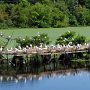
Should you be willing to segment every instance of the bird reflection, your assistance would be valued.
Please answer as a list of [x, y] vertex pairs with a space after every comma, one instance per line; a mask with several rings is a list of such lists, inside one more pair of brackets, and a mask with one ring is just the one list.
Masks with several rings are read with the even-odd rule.
[[52, 78], [52, 79], [55, 78], [65, 78], [71, 76], [76, 76], [81, 77], [84, 72], [85, 72], [87, 77], [89, 77], [90, 75], [90, 73], [89, 72], [84, 70], [84, 71], [79, 69], [75, 70], [77, 69], [73, 70], [64, 70], [49, 72], [45, 73], [38, 75], [40, 74], [36, 75], [30, 75], [32, 74], [28, 75], [24, 75], [10, 76], [0, 76], [0, 82], [4, 82], [2, 81], [6, 82], [4, 81], [9, 82], [7, 81], [11, 82], [9, 81], [14, 81], [16, 84], [20, 81], [24, 82], [26, 84], [28, 79], [29, 82], [30, 80], [30, 82], [43, 80], [45, 78], [49, 78], [47, 79]]

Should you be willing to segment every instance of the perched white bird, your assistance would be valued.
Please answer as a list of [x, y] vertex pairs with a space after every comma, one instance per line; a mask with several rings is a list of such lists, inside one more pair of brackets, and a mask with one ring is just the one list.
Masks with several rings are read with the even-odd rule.
[[23, 48], [23, 51], [26, 52], [28, 50], [25, 48]]
[[45, 44], [43, 49], [48, 49], [48, 46]]
[[1, 47], [0, 50], [1, 51], [4, 49]]
[[15, 52], [19, 51], [17, 50], [19, 49], [15, 48]]
[[90, 47], [90, 43], [87, 43], [87, 47]]
[[25, 41], [25, 39], [22, 40]]
[[10, 52], [13, 50], [7, 48], [7, 51]]
[[59, 44], [58, 43], [56, 47], [59, 49], [61, 48]]
[[32, 44], [30, 44], [30, 48], [32, 48]]
[[30, 46], [26, 45], [26, 49], [29, 49], [29, 47]]
[[43, 48], [43, 44], [41, 42], [40, 44], [40, 48]]
[[80, 47], [80, 44], [77, 44], [77, 47]]
[[69, 45], [72, 45], [72, 42], [69, 42]]
[[1, 31], [0, 34], [1, 38], [3, 35]]
[[83, 44], [86, 46], [87, 44], [88, 43]]
[[12, 36], [8, 36], [9, 40], [11, 37]]
[[40, 34], [41, 33], [37, 32], [37, 36], [40, 36]]
[[68, 44], [67, 47], [68, 48], [72, 47]]
[[50, 49], [51, 47], [51, 49], [55, 49], [55, 45], [51, 45]]
[[21, 46], [18, 46], [18, 49], [21, 50], [22, 49]]
[[10, 49], [13, 50], [12, 46]]

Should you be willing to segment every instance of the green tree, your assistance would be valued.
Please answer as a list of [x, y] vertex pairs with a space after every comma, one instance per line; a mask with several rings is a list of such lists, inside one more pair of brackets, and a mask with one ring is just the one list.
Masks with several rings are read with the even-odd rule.
[[5, 11], [6, 9], [6, 4], [0, 4], [0, 28], [7, 28], [8, 26], [7, 27], [7, 22], [9, 17], [7, 12]]
[[57, 0], [55, 4], [56, 9], [57, 8], [64, 13], [67, 14], [69, 13], [68, 7], [64, 0]]
[[86, 17], [86, 24], [90, 26], [90, 15], [89, 13]]
[[70, 14], [69, 17], [69, 22], [70, 26], [78, 26], [78, 23], [76, 17], [74, 15]]
[[27, 3], [22, 2], [16, 5], [14, 5], [11, 16], [11, 20], [12, 20], [15, 27], [28, 27], [29, 26], [28, 23], [29, 14], [30, 8], [30, 3], [26, 2]]
[[36, 27], [42, 28], [46, 27], [50, 27], [52, 18], [51, 15], [51, 8], [49, 6], [40, 4], [41, 3], [36, 3], [36, 4], [32, 6], [30, 16], [31, 14], [31, 23], [30, 21], [31, 25], [31, 26]]
[[78, 21], [80, 25], [86, 25], [86, 19], [87, 15], [89, 15], [90, 14], [89, 10], [85, 7], [80, 6], [76, 8], [75, 11], [75, 15], [77, 19], [77, 21]]
[[52, 27], [53, 27], [57, 28], [55, 27], [61, 28], [59, 27], [64, 27], [68, 26], [68, 24], [69, 20], [67, 15], [66, 15], [61, 11], [57, 8], [53, 8], [52, 13]]

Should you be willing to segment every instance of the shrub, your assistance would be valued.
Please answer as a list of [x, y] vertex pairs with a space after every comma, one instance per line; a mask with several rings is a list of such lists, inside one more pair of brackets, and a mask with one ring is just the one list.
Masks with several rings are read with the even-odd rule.
[[29, 46], [31, 44], [34, 46], [40, 46], [41, 42], [43, 44], [49, 44], [50, 43], [49, 38], [47, 34], [43, 33], [44, 34], [39, 34], [36, 36], [31, 37], [33, 38], [29, 38], [27, 35], [24, 39], [18, 38], [16, 38], [16, 43], [17, 43], [22, 47], [26, 47], [27, 44]]
[[86, 42], [87, 42], [86, 39], [86, 37], [81, 35], [79, 35], [75, 36], [75, 32], [71, 31], [69, 31], [65, 33], [58, 37], [55, 44], [59, 44], [63, 45], [64, 44], [65, 45], [70, 44], [74, 45], [72, 44], [82, 44]]
[[81, 36], [79, 35], [75, 37], [73, 43], [76, 44], [82, 44], [86, 42], [86, 37], [85, 36]]
[[4, 29], [8, 28], [7, 24], [5, 23], [0, 23], [0, 29]]
[[24, 39], [18, 38], [16, 38], [16, 43], [17, 43], [22, 47], [26, 47], [26, 45], [30, 45], [31, 43], [31, 39], [30, 38], [26, 36]]
[[66, 45], [73, 41], [75, 34], [75, 32], [71, 31], [69, 31], [65, 33], [58, 37], [60, 38], [57, 38], [56, 43], [57, 44], [61, 44], [61, 45], [65, 44]]
[[40, 34], [31, 38], [33, 39], [31, 41], [33, 45], [40, 46], [41, 42], [43, 44], [49, 44], [50, 43], [49, 38], [47, 34], [43, 33], [44, 34]]

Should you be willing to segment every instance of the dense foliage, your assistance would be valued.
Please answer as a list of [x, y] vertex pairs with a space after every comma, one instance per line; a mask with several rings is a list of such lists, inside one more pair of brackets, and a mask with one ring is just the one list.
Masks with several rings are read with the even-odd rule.
[[79, 35], [75, 35], [75, 32], [71, 31], [69, 31], [65, 33], [58, 37], [55, 43], [56, 44], [65, 45], [69, 45], [67, 44], [71, 45], [84, 44], [86, 41], [87, 43], [87, 40], [85, 36]]
[[[36, 46], [41, 46], [41, 44], [44, 48], [44, 46], [50, 44], [50, 41], [48, 35], [44, 33], [40, 34], [39, 34], [35, 36], [31, 37], [31, 38], [26, 36], [24, 39], [20, 38], [21, 37], [16, 38], [16, 42], [19, 46], [24, 47], [31, 46], [29, 45]], [[66, 32], [57, 38], [55, 44], [58, 45], [56, 44], [65, 45], [72, 45], [83, 44], [87, 42], [87, 38], [84, 36], [80, 35], [76, 35], [74, 31], [68, 31]]]
[[86, 37], [84, 36], [77, 35], [79, 36], [75, 37], [74, 41], [72, 42], [75, 44], [82, 44], [86, 42]]
[[44, 33], [42, 34], [37, 33], [39, 34], [35, 36], [34, 36], [31, 38], [27, 37], [27, 36], [23, 39], [19, 37], [20, 38], [16, 38], [16, 42], [22, 47], [30, 46], [30, 44], [33, 46], [40, 46], [41, 44], [44, 45], [48, 45], [50, 43], [48, 35]]
[[0, 0], [0, 28], [4, 28], [17, 27], [23, 28], [30, 27], [37, 27], [41, 28], [50, 27], [62, 27], [73, 26], [90, 25], [90, 0]]
[[75, 34], [75, 32], [71, 31], [69, 31], [65, 33], [58, 37], [56, 41], [56, 44], [65, 45], [70, 44], [68, 43], [73, 42]]

